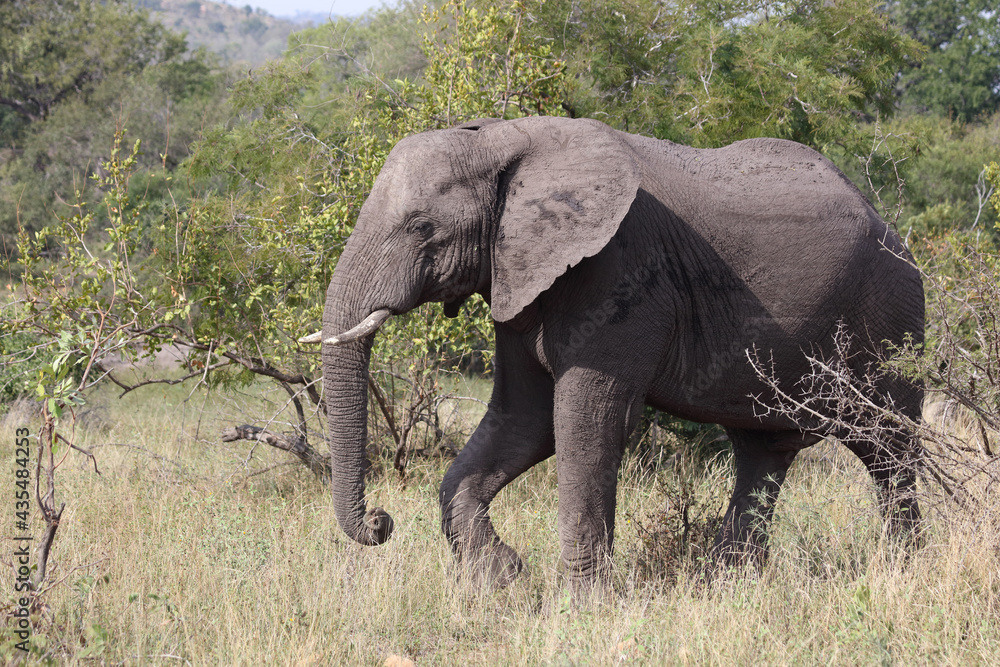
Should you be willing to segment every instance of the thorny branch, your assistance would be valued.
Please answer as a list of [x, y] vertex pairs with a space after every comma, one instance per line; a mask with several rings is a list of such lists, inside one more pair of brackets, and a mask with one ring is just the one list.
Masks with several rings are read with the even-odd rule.
[[[993, 454], [989, 434], [997, 415], [982, 394], [971, 394], [954, 386], [932, 387], [931, 392], [945, 394], [957, 404], [975, 406], [970, 412], [975, 433], [956, 427], [954, 420], [931, 421], [912, 418], [900, 413], [887, 389], [887, 376], [914, 371], [908, 364], [920, 359], [920, 351], [913, 349], [894, 350], [895, 358], [868, 365], [866, 370], [859, 372], [852, 360], [850, 333], [841, 325], [834, 334], [832, 352], [824, 356], [816, 354], [806, 355], [811, 370], [790, 388], [779, 381], [772, 361], [765, 363], [756, 350], [746, 351], [750, 364], [768, 391], [754, 396], [761, 415], [785, 417], [804, 430], [822, 435], [867, 442], [882, 455], [914, 471], [924, 479], [924, 496], [933, 500], [933, 487], [941, 488], [947, 497], [966, 509], [987, 503], [986, 492], [1000, 481], [1000, 459]], [[919, 439], [920, 445], [910, 445], [902, 433]], [[979, 439], [978, 447], [969, 445]]]
[[[905, 182], [899, 171], [899, 166], [906, 158], [898, 158], [893, 155], [891, 139], [899, 139], [896, 135], [883, 133], [880, 119], [876, 118], [872, 147], [868, 154], [861, 158], [863, 165], [863, 171], [871, 193], [875, 198], [881, 210], [882, 215], [895, 230], [903, 209], [902, 205]], [[875, 186], [876, 177], [887, 165], [891, 166], [896, 188], [896, 204], [893, 208], [880, 195], [886, 186]]]

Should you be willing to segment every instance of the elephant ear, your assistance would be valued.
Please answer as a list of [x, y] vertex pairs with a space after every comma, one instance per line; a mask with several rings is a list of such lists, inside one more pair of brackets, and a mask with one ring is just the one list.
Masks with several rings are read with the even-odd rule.
[[501, 212], [493, 246], [491, 308], [494, 319], [503, 322], [512, 319], [554, 283], [556, 279], [583, 259], [599, 253], [616, 233], [639, 188], [641, 172], [635, 155], [608, 126], [593, 120], [544, 117], [530, 117], [483, 126], [479, 131], [490, 142], [491, 151], [502, 156], [498, 181], [497, 206]]

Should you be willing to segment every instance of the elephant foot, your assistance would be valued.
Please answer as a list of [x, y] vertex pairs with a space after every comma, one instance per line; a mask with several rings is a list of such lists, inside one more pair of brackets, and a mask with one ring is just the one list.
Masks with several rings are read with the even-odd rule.
[[500, 541], [482, 548], [465, 558], [461, 558], [464, 575], [475, 587], [488, 590], [498, 590], [509, 586], [518, 576], [524, 568], [523, 562], [515, 551], [507, 545]]
[[926, 534], [924, 525], [921, 521], [920, 512], [915, 500], [901, 502], [899, 506], [886, 512], [885, 521], [883, 528], [885, 536], [903, 563], [910, 563], [913, 555], [925, 545]]
[[921, 515], [918, 503], [914, 498], [906, 498], [898, 502], [896, 506], [886, 511], [886, 527], [888, 534], [900, 543], [913, 549], [919, 548], [923, 541], [923, 526], [921, 522]]
[[758, 534], [756, 539], [744, 541], [734, 540], [729, 536], [720, 534], [717, 538], [711, 552], [711, 558], [705, 566], [702, 572], [703, 581], [707, 584], [732, 577], [739, 578], [757, 576], [761, 574], [768, 559], [769, 551], [767, 536], [763, 534]]
[[616, 593], [610, 577], [610, 572], [604, 572], [596, 576], [581, 577], [577, 576], [568, 578], [568, 585], [571, 601], [574, 608], [585, 609], [596, 607], [612, 602], [616, 599]]
[[615, 596], [613, 581], [613, 562], [610, 545], [599, 544], [585, 549], [579, 548], [564, 549], [562, 556], [565, 580], [575, 607], [587, 607], [612, 600]]

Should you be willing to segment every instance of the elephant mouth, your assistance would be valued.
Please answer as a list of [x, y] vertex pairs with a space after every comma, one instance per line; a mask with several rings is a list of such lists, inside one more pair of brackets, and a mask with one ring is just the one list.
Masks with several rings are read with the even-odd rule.
[[299, 339], [298, 343], [307, 344], [314, 344], [321, 343], [334, 346], [343, 345], [364, 338], [378, 330], [393, 314], [388, 308], [383, 308], [373, 312], [365, 318], [357, 325], [345, 332], [323, 339], [323, 332], [319, 331]]

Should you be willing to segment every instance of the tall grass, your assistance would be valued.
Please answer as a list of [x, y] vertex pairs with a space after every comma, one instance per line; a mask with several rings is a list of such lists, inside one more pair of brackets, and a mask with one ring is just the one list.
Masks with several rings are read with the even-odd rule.
[[[995, 502], [979, 516], [957, 515], [942, 504], [928, 513], [925, 546], [910, 554], [882, 535], [867, 474], [846, 451], [825, 443], [802, 454], [793, 467], [776, 511], [770, 560], [761, 576], [702, 583], [696, 534], [683, 544], [669, 537], [685, 489], [695, 529], [720, 511], [733, 482], [728, 461], [677, 457], [672, 466], [651, 474], [634, 461], [626, 463], [619, 489], [614, 594], [589, 606], [574, 609], [561, 581], [556, 532], [556, 474], [552, 460], [535, 468], [499, 495], [492, 512], [499, 532], [525, 559], [529, 575], [497, 594], [471, 590], [459, 582], [440, 526], [436, 492], [447, 461], [439, 458], [414, 458], [404, 485], [391, 470], [370, 481], [370, 495], [393, 514], [397, 529], [388, 544], [370, 549], [351, 543], [336, 526], [327, 489], [300, 465], [268, 467], [286, 461], [287, 454], [243, 443], [221, 446], [216, 435], [231, 422], [231, 407], [224, 401], [187, 396], [183, 389], [169, 388], [116, 400], [94, 399], [100, 406], [79, 430], [77, 443], [94, 451], [101, 472], [73, 452], [57, 472], [58, 492], [67, 505], [53, 551], [45, 608], [36, 617], [31, 661], [71, 664], [381, 665], [392, 654], [430, 665], [505, 664], [995, 664], [1000, 654], [1000, 531]], [[0, 453], [12, 460], [14, 428], [31, 420], [21, 412], [0, 420]], [[0, 584], [7, 602], [14, 590], [11, 569], [6, 566]], [[17, 655], [7, 634], [0, 652], [6, 662]]]

